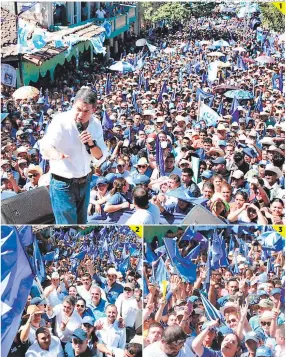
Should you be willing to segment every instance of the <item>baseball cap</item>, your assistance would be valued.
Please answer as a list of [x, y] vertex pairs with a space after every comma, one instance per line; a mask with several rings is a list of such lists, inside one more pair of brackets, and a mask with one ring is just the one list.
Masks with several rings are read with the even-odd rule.
[[144, 185], [148, 185], [150, 182], [150, 178], [146, 175], [136, 175], [134, 179], [134, 184], [136, 185], [140, 185], [140, 184]]
[[267, 299], [263, 299], [259, 302], [258, 306], [264, 308], [268, 308], [272, 309], [274, 305], [275, 304], [271, 301], [273, 300]]
[[124, 287], [125, 288], [129, 288], [133, 290], [134, 290], [134, 285], [131, 283], [126, 283]]
[[210, 170], [205, 170], [201, 175], [201, 177], [205, 177], [203, 178], [209, 179], [213, 176], [213, 172]]
[[264, 290], [259, 290], [257, 294], [259, 295], [257, 296], [261, 296], [260, 297], [264, 295], [268, 295], [266, 296], [270, 295]]
[[270, 295], [281, 294], [282, 290], [279, 288], [275, 288], [271, 290]]
[[232, 177], [233, 177], [237, 179], [242, 179], [240, 178], [244, 177], [244, 173], [240, 170], [235, 170], [231, 176]]
[[91, 324], [89, 325], [94, 326], [95, 320], [93, 317], [89, 316], [85, 316], [82, 320], [83, 325], [85, 323]]
[[253, 331], [248, 332], [245, 336], [245, 342], [249, 340], [252, 340], [258, 343], [259, 343], [259, 338], [257, 334]]
[[80, 339], [82, 341], [86, 340], [87, 338], [87, 334], [82, 328], [78, 328], [76, 329], [75, 329], [72, 335], [72, 337], [74, 337]]
[[106, 177], [101, 176], [99, 177], [98, 178], [96, 182], [96, 186], [100, 184], [108, 184], [108, 179], [107, 181]]
[[30, 301], [30, 305], [34, 305], [38, 306], [39, 305], [43, 305], [47, 304], [47, 301], [46, 300], [41, 298], [42, 297], [35, 297]]

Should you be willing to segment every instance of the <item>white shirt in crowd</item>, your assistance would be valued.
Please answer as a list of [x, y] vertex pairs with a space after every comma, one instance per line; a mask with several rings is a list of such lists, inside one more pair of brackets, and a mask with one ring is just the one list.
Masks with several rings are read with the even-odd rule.
[[[149, 345], [145, 348], [144, 349], [144, 356], [153, 357], [168, 357], [167, 354], [162, 351], [160, 347], [160, 342], [156, 342], [154, 343]], [[192, 353], [189, 347], [185, 344], [176, 356], [177, 357], [188, 357], [192, 355]]]
[[[77, 286], [77, 291], [80, 296], [86, 301], [86, 305], [90, 305], [92, 303], [90, 290], [87, 290], [83, 287], [85, 286]], [[99, 287], [98, 287], [101, 291], [101, 298], [105, 300], [107, 300], [106, 295], [103, 289]], [[96, 285], [95, 283], [94, 285]]]
[[121, 293], [115, 303], [116, 306], [118, 311], [121, 315], [124, 320], [126, 328], [127, 327], [134, 327], [134, 326], [136, 319], [138, 310], [138, 304], [134, 296], [130, 298], [126, 299], [124, 299], [124, 292], [122, 295]]
[[97, 18], [104, 18], [104, 17], [106, 13], [102, 8], [102, 10], [98, 9], [96, 12]]
[[64, 357], [64, 352], [60, 342], [59, 338], [55, 336], [51, 336], [51, 343], [49, 349], [50, 350], [43, 350], [39, 345], [37, 341], [32, 345], [30, 346], [25, 355], [25, 357]]
[[49, 286], [44, 289], [44, 294], [50, 305], [53, 307], [62, 303], [62, 297], [61, 293], [58, 292], [56, 288], [47, 296], [46, 297], [47, 291], [50, 287], [51, 286]]
[[155, 205], [149, 202], [148, 207], [147, 209], [136, 208], [136, 210], [127, 221], [125, 224], [127, 225], [154, 224], [159, 224], [160, 220], [160, 212], [159, 208]]
[[61, 323], [64, 319], [64, 315], [63, 308], [62, 304], [58, 305], [53, 308], [53, 315], [48, 317], [52, 318], [56, 316], [55, 323], [55, 335], [59, 337], [59, 339], [63, 342], [71, 342], [72, 340], [72, 335], [75, 329], [80, 328], [82, 323], [82, 319], [81, 317], [75, 309], [74, 310], [72, 314], [69, 318], [65, 330], [62, 331], [60, 328]]
[[91, 172], [90, 164], [92, 160], [98, 167], [105, 160], [108, 154], [108, 150], [104, 142], [102, 126], [99, 120], [92, 116], [92, 117], [86, 130], [91, 134], [93, 140], [96, 140], [97, 146], [101, 149], [103, 156], [98, 160], [88, 153], [84, 144], [82, 144], [79, 138], [79, 134], [74, 117], [74, 108], [69, 111], [61, 113], [55, 116], [48, 128], [46, 135], [42, 140], [40, 149], [42, 154], [44, 149], [51, 145], [59, 152], [67, 155], [70, 157], [60, 160], [50, 160], [50, 173], [58, 175], [67, 178], [77, 178], [84, 177]]
[[126, 344], [126, 329], [124, 328], [119, 328], [118, 325], [118, 321], [115, 321], [112, 325], [108, 325], [106, 317], [102, 318], [98, 319], [98, 321], [103, 323], [103, 329], [96, 331], [96, 334], [100, 341], [101, 340], [107, 347], [108, 348], [113, 348], [113, 347], [117, 348], [124, 349]]

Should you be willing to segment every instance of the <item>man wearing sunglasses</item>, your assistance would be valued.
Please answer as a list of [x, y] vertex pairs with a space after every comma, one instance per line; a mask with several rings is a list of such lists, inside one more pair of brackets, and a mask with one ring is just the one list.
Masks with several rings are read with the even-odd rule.
[[23, 188], [23, 191], [29, 191], [34, 189], [38, 187], [39, 180], [42, 175], [42, 170], [39, 166], [32, 164], [28, 167], [26, 174], [27, 177], [29, 181]]
[[165, 356], [172, 357], [189, 357], [194, 355], [188, 346], [185, 343], [187, 336], [181, 327], [177, 325], [173, 325], [166, 328], [163, 333], [162, 340], [154, 343], [148, 346], [144, 350], [144, 356], [149, 357], [161, 357]]

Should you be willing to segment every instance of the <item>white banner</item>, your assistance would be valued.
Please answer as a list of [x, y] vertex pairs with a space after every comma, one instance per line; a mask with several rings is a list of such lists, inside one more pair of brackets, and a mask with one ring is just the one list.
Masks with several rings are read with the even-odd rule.
[[13, 66], [6, 64], [1, 64], [1, 83], [7, 86], [13, 87], [16, 88], [16, 79], [17, 77], [16, 70]]
[[215, 111], [205, 104], [206, 103], [201, 102], [199, 112], [199, 121], [203, 120], [204, 121], [206, 122], [207, 126], [215, 126], [218, 120], [219, 119], [221, 118]]
[[208, 66], [208, 80], [211, 81], [215, 81], [217, 77], [218, 65], [217, 61], [213, 61], [215, 62], [211, 62]]

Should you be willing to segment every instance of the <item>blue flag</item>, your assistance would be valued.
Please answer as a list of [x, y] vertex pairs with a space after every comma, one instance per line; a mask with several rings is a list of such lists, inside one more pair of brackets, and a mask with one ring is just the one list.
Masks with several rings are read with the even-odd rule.
[[32, 226], [23, 226], [18, 230], [19, 237], [22, 243], [25, 247], [31, 245], [34, 241], [34, 236], [32, 230]]
[[207, 275], [205, 280], [203, 284], [203, 289], [208, 292], [210, 284], [211, 274], [211, 261], [212, 255], [211, 244], [211, 240], [209, 240], [208, 245], [208, 252], [206, 265], [207, 271]]
[[[158, 266], [155, 273], [155, 280], [158, 284], [159, 286], [162, 281], [168, 281], [169, 279], [169, 274], [165, 266], [165, 264], [162, 258], [160, 258], [158, 264]], [[153, 268], [154, 270], [154, 267]]]
[[55, 260], [55, 251], [51, 251], [53, 252], [48, 252], [48, 253], [42, 256], [42, 260], [44, 261], [48, 261], [50, 262]]
[[126, 274], [127, 271], [129, 267], [130, 263], [130, 256], [127, 256], [126, 259], [125, 259], [120, 263], [118, 265], [118, 269], [122, 274]]
[[198, 245], [189, 252], [185, 258], [187, 258], [191, 260], [193, 259], [197, 259], [198, 255], [199, 257], [201, 247], [199, 243]]
[[35, 272], [41, 283], [45, 278], [46, 276], [45, 268], [42, 257], [42, 255], [39, 248], [38, 243], [36, 239], [34, 239], [34, 244], [33, 242], [34, 247], [34, 251], [33, 262], [35, 270]]
[[215, 308], [205, 295], [204, 293], [200, 293], [200, 295], [205, 311], [205, 315], [208, 321], [216, 320], [219, 319], [220, 321], [220, 323], [224, 323], [225, 320], [223, 315], [220, 312], [220, 311]]
[[238, 122], [239, 118], [239, 111], [238, 109], [239, 103], [236, 97], [234, 97], [233, 100], [231, 108], [230, 113], [232, 116], [232, 122]]
[[103, 118], [102, 123], [103, 129], [108, 130], [114, 129], [113, 128], [113, 123], [108, 114], [107, 111], [104, 111], [103, 114]]
[[157, 260], [158, 258], [158, 256], [153, 252], [149, 243], [145, 243], [145, 259], [146, 259], [148, 263], [152, 263], [152, 262]]
[[168, 92], [167, 89], [166, 81], [164, 81], [159, 94], [158, 99], [157, 98], [158, 103], [162, 102], [163, 98], [163, 96], [162, 98], [163, 94]]
[[263, 112], [263, 108], [262, 97], [262, 93], [260, 94], [255, 106], [255, 111], [262, 112]]
[[34, 280], [34, 275], [31, 267], [15, 227], [7, 226], [2, 226], [1, 229], [1, 357], [7, 357], [10, 349], [19, 327], [23, 311]]

